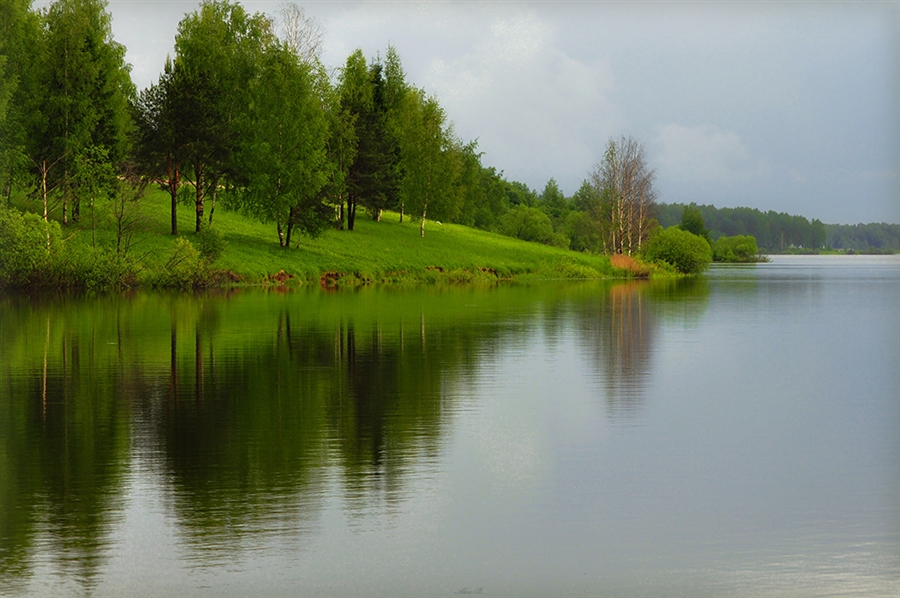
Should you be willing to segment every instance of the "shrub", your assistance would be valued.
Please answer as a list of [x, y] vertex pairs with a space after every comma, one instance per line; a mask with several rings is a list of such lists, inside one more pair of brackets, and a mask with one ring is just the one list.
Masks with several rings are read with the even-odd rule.
[[50, 273], [57, 258], [61, 235], [59, 224], [55, 222], [46, 222], [36, 214], [19, 212], [13, 209], [0, 208], [0, 286], [14, 287], [45, 286], [50, 283]]
[[152, 282], [155, 286], [181, 288], [193, 288], [205, 286], [208, 279], [208, 271], [200, 253], [185, 237], [178, 237], [161, 272]]
[[685, 274], [698, 274], [707, 268], [712, 258], [711, 248], [707, 241], [701, 237], [674, 226], [664, 229], [658, 229], [653, 232], [641, 251], [643, 258], [649, 261], [666, 263], [672, 266], [679, 272]]
[[754, 236], [747, 235], [738, 235], [730, 237], [722, 236], [712, 244], [712, 252], [713, 260], [719, 262], [750, 262], [759, 260], [757, 242]]
[[554, 232], [550, 218], [539, 209], [522, 205], [518, 205], [506, 213], [501, 219], [501, 231], [506, 235], [523, 240], [548, 244], [552, 244]]
[[637, 278], [648, 278], [652, 272], [652, 267], [639, 261], [632, 257], [621, 254], [610, 255], [611, 266], [625, 275]]
[[210, 225], [205, 225], [197, 235], [197, 247], [200, 255], [207, 264], [211, 265], [222, 255], [227, 245], [222, 235], [217, 229]]
[[77, 288], [99, 291], [132, 287], [136, 282], [135, 263], [125, 256], [118, 254], [111, 248], [76, 247], [59, 259], [53, 260], [47, 272], [47, 283], [59, 288]]

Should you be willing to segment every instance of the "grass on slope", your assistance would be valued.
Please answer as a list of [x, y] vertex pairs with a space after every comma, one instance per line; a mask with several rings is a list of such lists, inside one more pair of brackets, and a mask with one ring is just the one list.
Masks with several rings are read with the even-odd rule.
[[[354, 231], [327, 230], [317, 238], [302, 237], [289, 249], [279, 247], [274, 223], [262, 223], [238, 213], [227, 211], [220, 205], [215, 211], [213, 226], [224, 238], [226, 248], [214, 267], [234, 272], [247, 282], [260, 282], [282, 271], [303, 281], [319, 282], [325, 272], [346, 282], [415, 281], [444, 279], [464, 281], [479, 277], [509, 277], [525, 275], [546, 278], [598, 278], [626, 275], [626, 271], [611, 267], [609, 257], [585, 254], [523, 241], [458, 225], [427, 221], [425, 237], [419, 237], [419, 222], [406, 218], [400, 224], [398, 214], [387, 212], [381, 222], [374, 222], [366, 212], [359, 211]], [[155, 188], [141, 201], [142, 221], [132, 243], [130, 255], [138, 259], [144, 273], [162, 269], [171, 254], [176, 240], [170, 233], [169, 196]], [[90, 207], [83, 206], [80, 221], [63, 229], [66, 236], [73, 234], [70, 242], [89, 246], [92, 242]], [[115, 246], [115, 227], [113, 218], [98, 207], [96, 218], [97, 246]], [[193, 206], [181, 205], [178, 210], [179, 235], [196, 244]]]

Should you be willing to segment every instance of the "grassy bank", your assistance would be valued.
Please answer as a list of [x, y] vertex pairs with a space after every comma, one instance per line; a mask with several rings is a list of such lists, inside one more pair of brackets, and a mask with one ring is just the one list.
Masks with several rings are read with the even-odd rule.
[[[355, 231], [328, 230], [318, 238], [302, 238], [289, 249], [279, 247], [274, 224], [257, 221], [219, 207], [214, 215], [214, 229], [224, 243], [224, 250], [208, 268], [228, 274], [216, 278], [217, 282], [346, 285], [376, 283], [460, 282], [520, 278], [605, 278], [634, 276], [630, 263], [612, 265], [606, 256], [590, 255], [519, 240], [462, 226], [427, 221], [425, 238], [419, 237], [419, 223], [408, 219], [401, 223], [397, 214], [387, 212], [379, 223], [362, 214], [358, 215]], [[158, 284], [172, 267], [173, 259], [190, 242], [188, 249], [201, 247], [200, 239], [193, 231], [194, 214], [191, 206], [179, 207], [179, 237], [170, 235], [168, 195], [154, 189], [142, 200], [140, 221], [135, 229], [128, 254], [137, 276], [132, 279], [135, 284]], [[89, 255], [105, 249], [114, 251], [116, 244], [116, 223], [107, 209], [96, 209], [93, 232], [90, 207], [83, 207], [79, 222], [63, 227], [62, 234], [68, 255]], [[20, 209], [37, 210], [37, 202], [15, 202]], [[647, 275], [643, 267], [637, 270], [638, 275]]]

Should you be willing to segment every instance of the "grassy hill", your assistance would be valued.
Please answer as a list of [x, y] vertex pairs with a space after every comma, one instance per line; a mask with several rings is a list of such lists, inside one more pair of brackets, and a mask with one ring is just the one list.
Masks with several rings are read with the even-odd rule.
[[[536, 277], [541, 278], [601, 278], [630, 276], [628, 269], [613, 268], [607, 256], [590, 255], [519, 240], [458, 225], [427, 221], [425, 238], [419, 238], [419, 222], [406, 219], [400, 224], [398, 214], [386, 213], [381, 222], [376, 222], [363, 213], [358, 214], [355, 231], [328, 230], [316, 239], [303, 237], [289, 249], [279, 247], [274, 223], [262, 223], [238, 213], [226, 211], [221, 206], [216, 209], [213, 225], [225, 243], [225, 249], [212, 267], [233, 274], [231, 278], [250, 284], [276, 280], [323, 284], [363, 284], [373, 282], [466, 282], [481, 279]], [[165, 270], [179, 243], [170, 233], [168, 195], [153, 189], [140, 203], [141, 218], [133, 237], [129, 255], [138, 265], [138, 281], [146, 283]], [[90, 208], [83, 205], [80, 221], [62, 228], [67, 245], [74, 254], [96, 247], [116, 247], [115, 221], [108, 206], [97, 206], [94, 234]], [[200, 240], [193, 232], [194, 213], [191, 205], [179, 207], [179, 236], [197, 246]], [[17, 202], [20, 208], [37, 211], [37, 202]]]

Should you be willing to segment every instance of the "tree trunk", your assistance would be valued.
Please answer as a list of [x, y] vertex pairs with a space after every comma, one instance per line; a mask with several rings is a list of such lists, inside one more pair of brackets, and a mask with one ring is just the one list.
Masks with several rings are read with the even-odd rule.
[[427, 199], [424, 203], [422, 216], [420, 228], [420, 237], [424, 239], [425, 231], [425, 226], [427, 207]]
[[208, 220], [210, 224], [212, 224], [214, 211], [216, 206], [217, 195], [218, 189], [218, 181], [216, 181], [212, 188], [212, 204], [209, 213], [209, 218]]
[[296, 210], [293, 206], [289, 211], [289, 213], [286, 230], [285, 243], [284, 247], [290, 249], [292, 231], [294, 224]]
[[167, 156], [167, 173], [169, 186], [169, 190], [171, 198], [171, 234], [175, 237], [177, 234], [177, 193], [179, 181], [178, 180], [178, 167], [172, 164], [171, 156]]
[[48, 222], [48, 201], [47, 180], [48, 170], [46, 160], [43, 160], [41, 167], [41, 191], [43, 206], [43, 218], [45, 222]]
[[195, 192], [196, 190], [195, 201], [196, 214], [195, 223], [195, 233], [199, 233], [201, 231], [203, 220], [204, 199], [203, 182], [202, 167], [199, 167], [195, 175]]
[[354, 228], [357, 204], [356, 198], [352, 196], [348, 196], [348, 212], [347, 216], [348, 224], [348, 230], [353, 232]]

